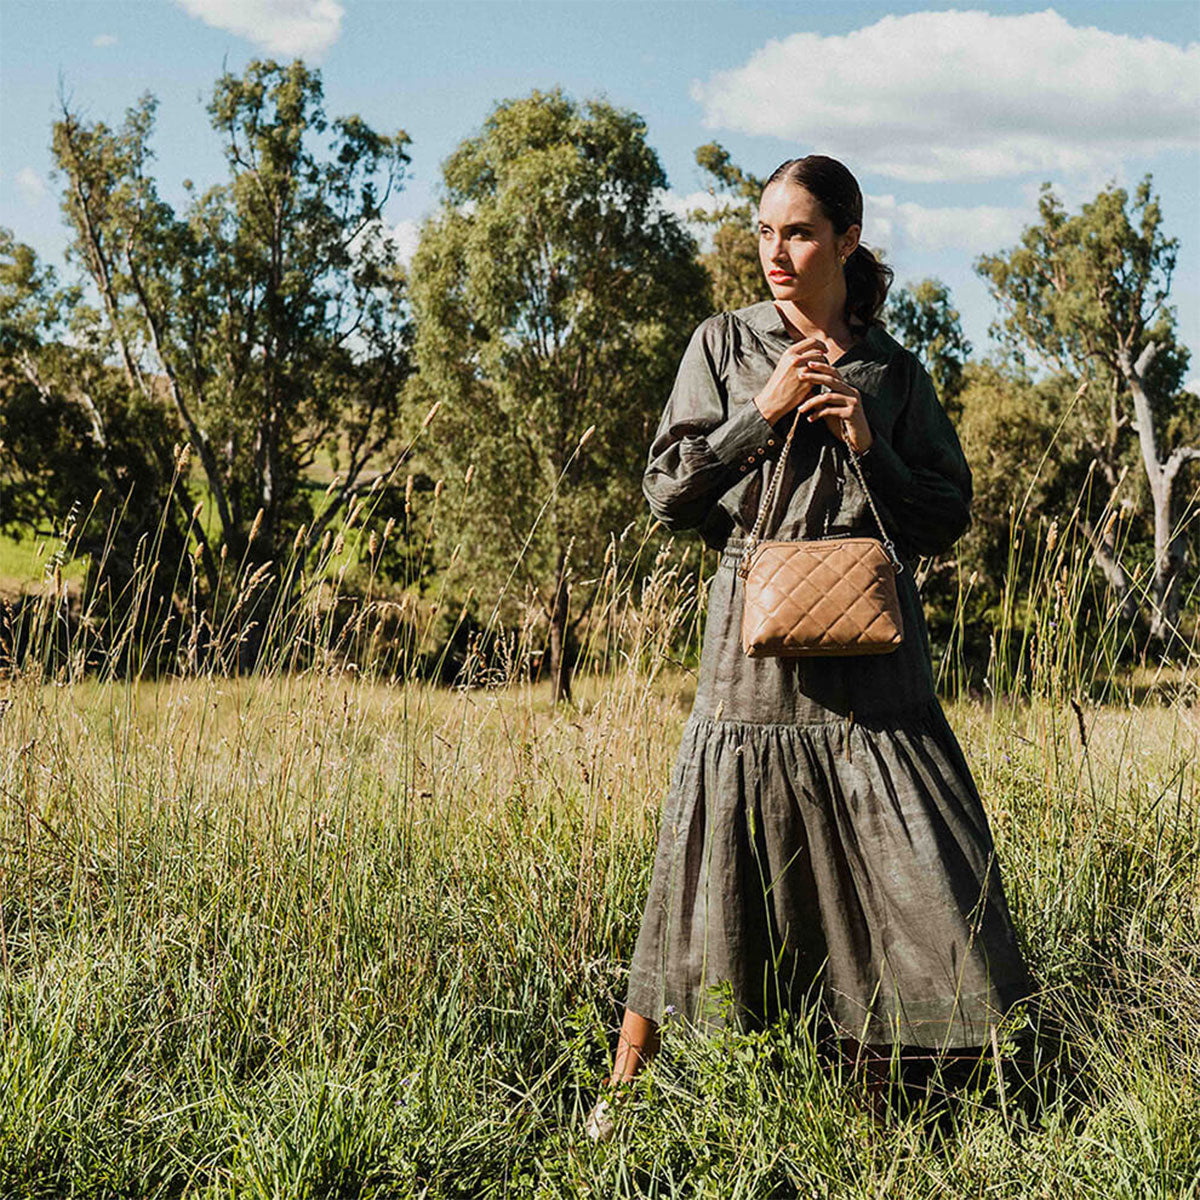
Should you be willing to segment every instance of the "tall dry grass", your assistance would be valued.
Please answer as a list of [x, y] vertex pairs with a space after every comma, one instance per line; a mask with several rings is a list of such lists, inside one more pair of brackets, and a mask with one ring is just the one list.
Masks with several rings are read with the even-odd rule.
[[[23, 633], [30, 652], [6, 676], [0, 735], [0, 1189], [5, 1196], [1197, 1196], [1200, 1162], [1200, 820], [1194, 663], [1172, 666], [1172, 688], [1150, 693], [1118, 670], [1124, 628], [1103, 607], [1073, 513], [1052, 529], [1013, 527], [1013, 580], [1031, 555], [1033, 586], [1006, 599], [982, 702], [962, 695], [961, 628], [938, 663], [949, 710], [988, 807], [1021, 937], [1043, 992], [1015, 1037], [1025, 1065], [967, 1085], [937, 1118], [917, 1106], [877, 1126], [848, 1080], [820, 1068], [808, 1025], [799, 1016], [763, 1033], [690, 1041], [668, 1023], [662, 1056], [619, 1103], [620, 1137], [600, 1148], [583, 1141], [579, 1123], [607, 1067], [672, 759], [691, 698], [704, 592], [675, 551], [646, 559], [647, 524], [614, 535], [570, 705], [554, 706], [524, 666], [545, 640], [532, 620], [506, 633], [456, 688], [440, 688], [414, 675], [439, 597], [412, 601], [400, 635], [379, 633], [386, 606], [369, 579], [356, 620], [335, 628], [336, 559], [352, 537], [384, 539], [367, 506], [331, 538], [290, 606], [265, 613], [265, 652], [253, 674], [228, 674], [255, 584], [250, 570], [227, 562], [207, 660], [181, 655], [171, 678], [86, 670], [97, 629], [85, 620], [62, 653], [62, 589], [53, 570]], [[121, 637], [147, 662], [159, 636], [135, 602]], [[185, 592], [192, 584], [188, 562], [170, 565]]]

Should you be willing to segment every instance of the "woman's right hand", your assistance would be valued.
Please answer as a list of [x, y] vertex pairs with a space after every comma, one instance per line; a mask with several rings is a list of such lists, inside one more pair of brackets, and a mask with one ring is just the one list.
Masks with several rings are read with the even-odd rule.
[[813, 362], [828, 362], [826, 344], [816, 336], [792, 343], [784, 349], [770, 378], [753, 401], [768, 421], [775, 422], [807, 398], [816, 385], [810, 380], [802, 380], [798, 374], [806, 364]]

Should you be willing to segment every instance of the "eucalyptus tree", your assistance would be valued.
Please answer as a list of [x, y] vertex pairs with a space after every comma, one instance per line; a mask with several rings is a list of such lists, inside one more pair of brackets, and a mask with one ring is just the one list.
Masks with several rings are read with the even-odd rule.
[[696, 163], [710, 178], [709, 195], [722, 201], [711, 209], [697, 208], [689, 213], [689, 219], [712, 227], [712, 245], [700, 258], [709, 277], [713, 309], [718, 311], [731, 310], [769, 298], [758, 255], [757, 208], [765, 181], [734, 164], [728, 152], [716, 142], [698, 147], [695, 152]]
[[[651, 438], [687, 339], [706, 309], [705, 281], [693, 239], [662, 203], [666, 177], [639, 116], [596, 99], [579, 105], [557, 89], [497, 103], [477, 135], [465, 139], [443, 164], [444, 202], [423, 226], [410, 271], [419, 376], [412, 390], [422, 404], [440, 399], [437, 433], [425, 451], [446, 477], [464, 478], [472, 466], [472, 490], [449, 535], [466, 551], [456, 560], [482, 596], [493, 595], [510, 616], [517, 606], [504, 587], [513, 571], [547, 620], [555, 699], [570, 695], [569, 638], [586, 616], [603, 578], [609, 537], [646, 512], [640, 483]], [[571, 598], [576, 581], [586, 581], [587, 595]]]
[[[144, 631], [161, 629], [174, 613], [171, 573], [154, 564], [180, 562], [187, 553], [187, 513], [180, 510], [172, 493], [180, 465], [180, 429], [159, 398], [129, 392], [120, 368], [113, 364], [113, 344], [96, 312], [85, 302], [78, 285], [60, 283], [56, 271], [5, 229], [0, 229], [0, 530], [34, 536], [47, 548], [46, 569], [50, 573], [72, 556], [88, 563], [81, 593], [88, 598], [88, 624], [102, 636], [76, 644], [75, 665], [105, 663], [111, 670], [152, 669], [164, 645], [148, 650], [144, 637], [121, 639], [119, 649], [108, 635], [139, 621]], [[5, 653], [24, 652], [10, 642]]]
[[963, 372], [973, 348], [962, 331], [960, 313], [954, 308], [949, 288], [939, 280], [927, 277], [914, 285], [898, 288], [889, 295], [884, 314], [893, 336], [919, 357], [929, 372], [942, 403], [953, 416], [957, 411], [957, 398], [963, 386]]
[[[1175, 495], [1186, 464], [1200, 460], [1200, 399], [1182, 387], [1191, 353], [1177, 341], [1174, 310], [1168, 303], [1179, 240], [1164, 236], [1161, 209], [1148, 174], [1138, 185], [1131, 204], [1126, 190], [1112, 185], [1069, 215], [1048, 184], [1043, 184], [1039, 201], [1039, 222], [1024, 229], [1019, 245], [1007, 253], [980, 257], [975, 265], [1003, 310], [993, 329], [1020, 363], [1029, 359], [1086, 381], [1084, 436], [1114, 502], [1131, 462], [1139, 459], [1149, 496], [1154, 541], [1149, 631], [1154, 639], [1170, 643], [1178, 633], [1181, 579], [1190, 542], [1194, 554], [1197, 537], [1194, 511], [1189, 524]], [[1121, 595], [1120, 576], [1114, 575], [1115, 547], [1112, 521], [1086, 525], [1098, 560]]]
[[[326, 117], [320, 75], [298, 60], [288, 65], [254, 60], [240, 78], [226, 72], [217, 81], [207, 110], [229, 166], [227, 181], [200, 191], [187, 182], [188, 201], [181, 215], [163, 199], [152, 173], [155, 100], [148, 94], [129, 110], [120, 128], [85, 120], [66, 105], [53, 130], [53, 153], [65, 183], [63, 210], [73, 234], [72, 254], [87, 268], [128, 392], [145, 402], [165, 400], [198, 459], [215, 511], [218, 548], [263, 571], [277, 585], [281, 564], [294, 544], [297, 571], [330, 522], [373, 483], [367, 464], [393, 439], [410, 335], [402, 307], [402, 273], [395, 245], [382, 228], [381, 210], [408, 164], [407, 134], [379, 135], [358, 116]], [[315, 511], [303, 478], [330, 442], [339, 446], [345, 467], [331, 496]], [[194, 527], [210, 589], [218, 587], [219, 556], [203, 527]], [[197, 498], [182, 480], [175, 501], [190, 510]], [[262, 592], [277, 599], [278, 585]]]

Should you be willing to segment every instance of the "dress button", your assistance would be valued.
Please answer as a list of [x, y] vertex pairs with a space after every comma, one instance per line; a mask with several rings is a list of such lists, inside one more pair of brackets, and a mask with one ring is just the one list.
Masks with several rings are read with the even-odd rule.
[[752, 454], [748, 456], [748, 462], [753, 463], [755, 460], [755, 456]]
[[761, 454], [765, 453], [765, 447], [760, 446], [757, 453]]
[[775, 443], [774, 439], [768, 439], [767, 444], [773, 446]]
[[741, 464], [739, 468], [740, 471], [744, 472], [747, 468], [745, 464]]

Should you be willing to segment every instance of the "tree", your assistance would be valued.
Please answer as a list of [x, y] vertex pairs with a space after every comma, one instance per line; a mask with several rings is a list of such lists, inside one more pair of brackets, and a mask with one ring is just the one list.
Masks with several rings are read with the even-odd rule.
[[[439, 436], [427, 451], [438, 470], [461, 479], [472, 465], [473, 492], [452, 532], [465, 551], [459, 560], [482, 594], [500, 594], [514, 564], [548, 620], [554, 698], [570, 697], [569, 637], [588, 613], [603, 574], [609, 536], [645, 510], [639, 487], [648, 446], [686, 339], [706, 310], [705, 279], [695, 260], [696, 244], [658, 197], [667, 180], [640, 117], [597, 100], [579, 106], [557, 89], [497, 104], [478, 136], [465, 140], [444, 164], [445, 203], [423, 228], [411, 269], [419, 377], [411, 391], [421, 404], [440, 399]], [[572, 607], [572, 572], [593, 580], [590, 594]]]
[[1071, 378], [1054, 376], [1038, 381], [1027, 371], [1018, 371], [990, 361], [967, 363], [962, 374], [957, 425], [963, 448], [973, 468], [974, 495], [971, 526], [963, 538], [959, 554], [979, 575], [978, 590], [981, 609], [998, 604], [1006, 587], [1017, 593], [1029, 581], [1010, 579], [1013, 523], [1046, 524], [1070, 510], [1087, 486], [1089, 457], [1080, 435], [1079, 404], [1072, 404]]
[[957, 412], [957, 398], [963, 386], [963, 370], [973, 348], [962, 332], [959, 312], [953, 307], [948, 287], [938, 279], [925, 278], [912, 288], [902, 287], [890, 295], [885, 310], [885, 317], [898, 340], [917, 355], [928, 370], [943, 404], [952, 416]]
[[[89, 561], [83, 591], [112, 626], [123, 624], [136, 603], [147, 628], [158, 628], [171, 611], [172, 589], [168, 571], [159, 571], [155, 562], [180, 560], [187, 551], [187, 521], [180, 522], [172, 495], [179, 473], [180, 431], [159, 396], [148, 399], [128, 391], [121, 369], [112, 364], [113, 346], [97, 313], [83, 302], [79, 288], [60, 286], [54, 270], [40, 263], [31, 248], [16, 241], [7, 229], [0, 234], [0, 528], [32, 528], [45, 540], [70, 540], [72, 553]], [[92, 520], [93, 508], [122, 515], [120, 520]]]
[[[1148, 175], [1139, 184], [1131, 207], [1125, 190], [1111, 185], [1074, 215], [1068, 215], [1048, 184], [1043, 184], [1039, 204], [1040, 221], [1023, 232], [1020, 245], [1007, 254], [980, 257], [975, 266], [1002, 307], [1003, 317], [993, 328], [1021, 363], [1027, 352], [1042, 363], [1089, 381], [1087, 439], [1112, 493], [1120, 486], [1127, 431], [1132, 427], [1151, 501], [1154, 539], [1150, 636], [1166, 644], [1177, 636], [1180, 578], [1187, 559], [1185, 528], [1174, 502], [1176, 482], [1186, 463], [1200, 459], [1200, 401], [1181, 387], [1191, 354], [1175, 340], [1174, 311], [1167, 303], [1179, 243], [1162, 232], [1162, 214]], [[1088, 524], [1087, 530], [1101, 567], [1114, 559], [1111, 533]], [[1106, 572], [1119, 591], [1119, 582], [1109, 566]]]
[[[104, 322], [130, 394], [155, 403], [159, 386], [198, 459], [218, 517], [221, 543], [239, 561], [269, 569], [272, 586], [260, 592], [260, 612], [287, 586], [279, 564], [291, 557], [294, 578], [330, 522], [372, 484], [365, 467], [393, 436], [407, 364], [408, 331], [400, 302], [402, 278], [395, 247], [381, 229], [381, 210], [407, 163], [407, 134], [381, 136], [356, 116], [327, 120], [319, 74], [297, 60], [289, 66], [254, 60], [240, 79], [227, 73], [217, 81], [208, 111], [225, 148], [230, 180], [192, 197], [182, 218], [161, 198], [150, 172], [155, 102], [148, 94], [128, 112], [121, 129], [87, 123], [65, 105], [53, 132], [53, 151], [66, 183], [63, 209], [74, 235], [73, 254], [83, 263], [100, 300]], [[303, 485], [303, 474], [331, 439], [344, 447], [346, 467], [334, 494], [316, 515]], [[196, 527], [209, 588], [218, 586], [218, 555]], [[191, 510], [194, 500], [183, 480], [174, 497], [181, 511]], [[247, 657], [253, 659], [258, 639], [246, 639]]]
[[714, 197], [720, 191], [727, 202], [714, 210], [696, 209], [689, 213], [689, 220], [713, 226], [712, 248], [701, 256], [700, 260], [710, 279], [713, 308], [717, 311], [733, 310], [769, 297], [758, 254], [757, 208], [764, 182], [733, 164], [727, 151], [717, 143], [708, 143], [695, 150], [696, 163], [714, 179], [709, 190]]

